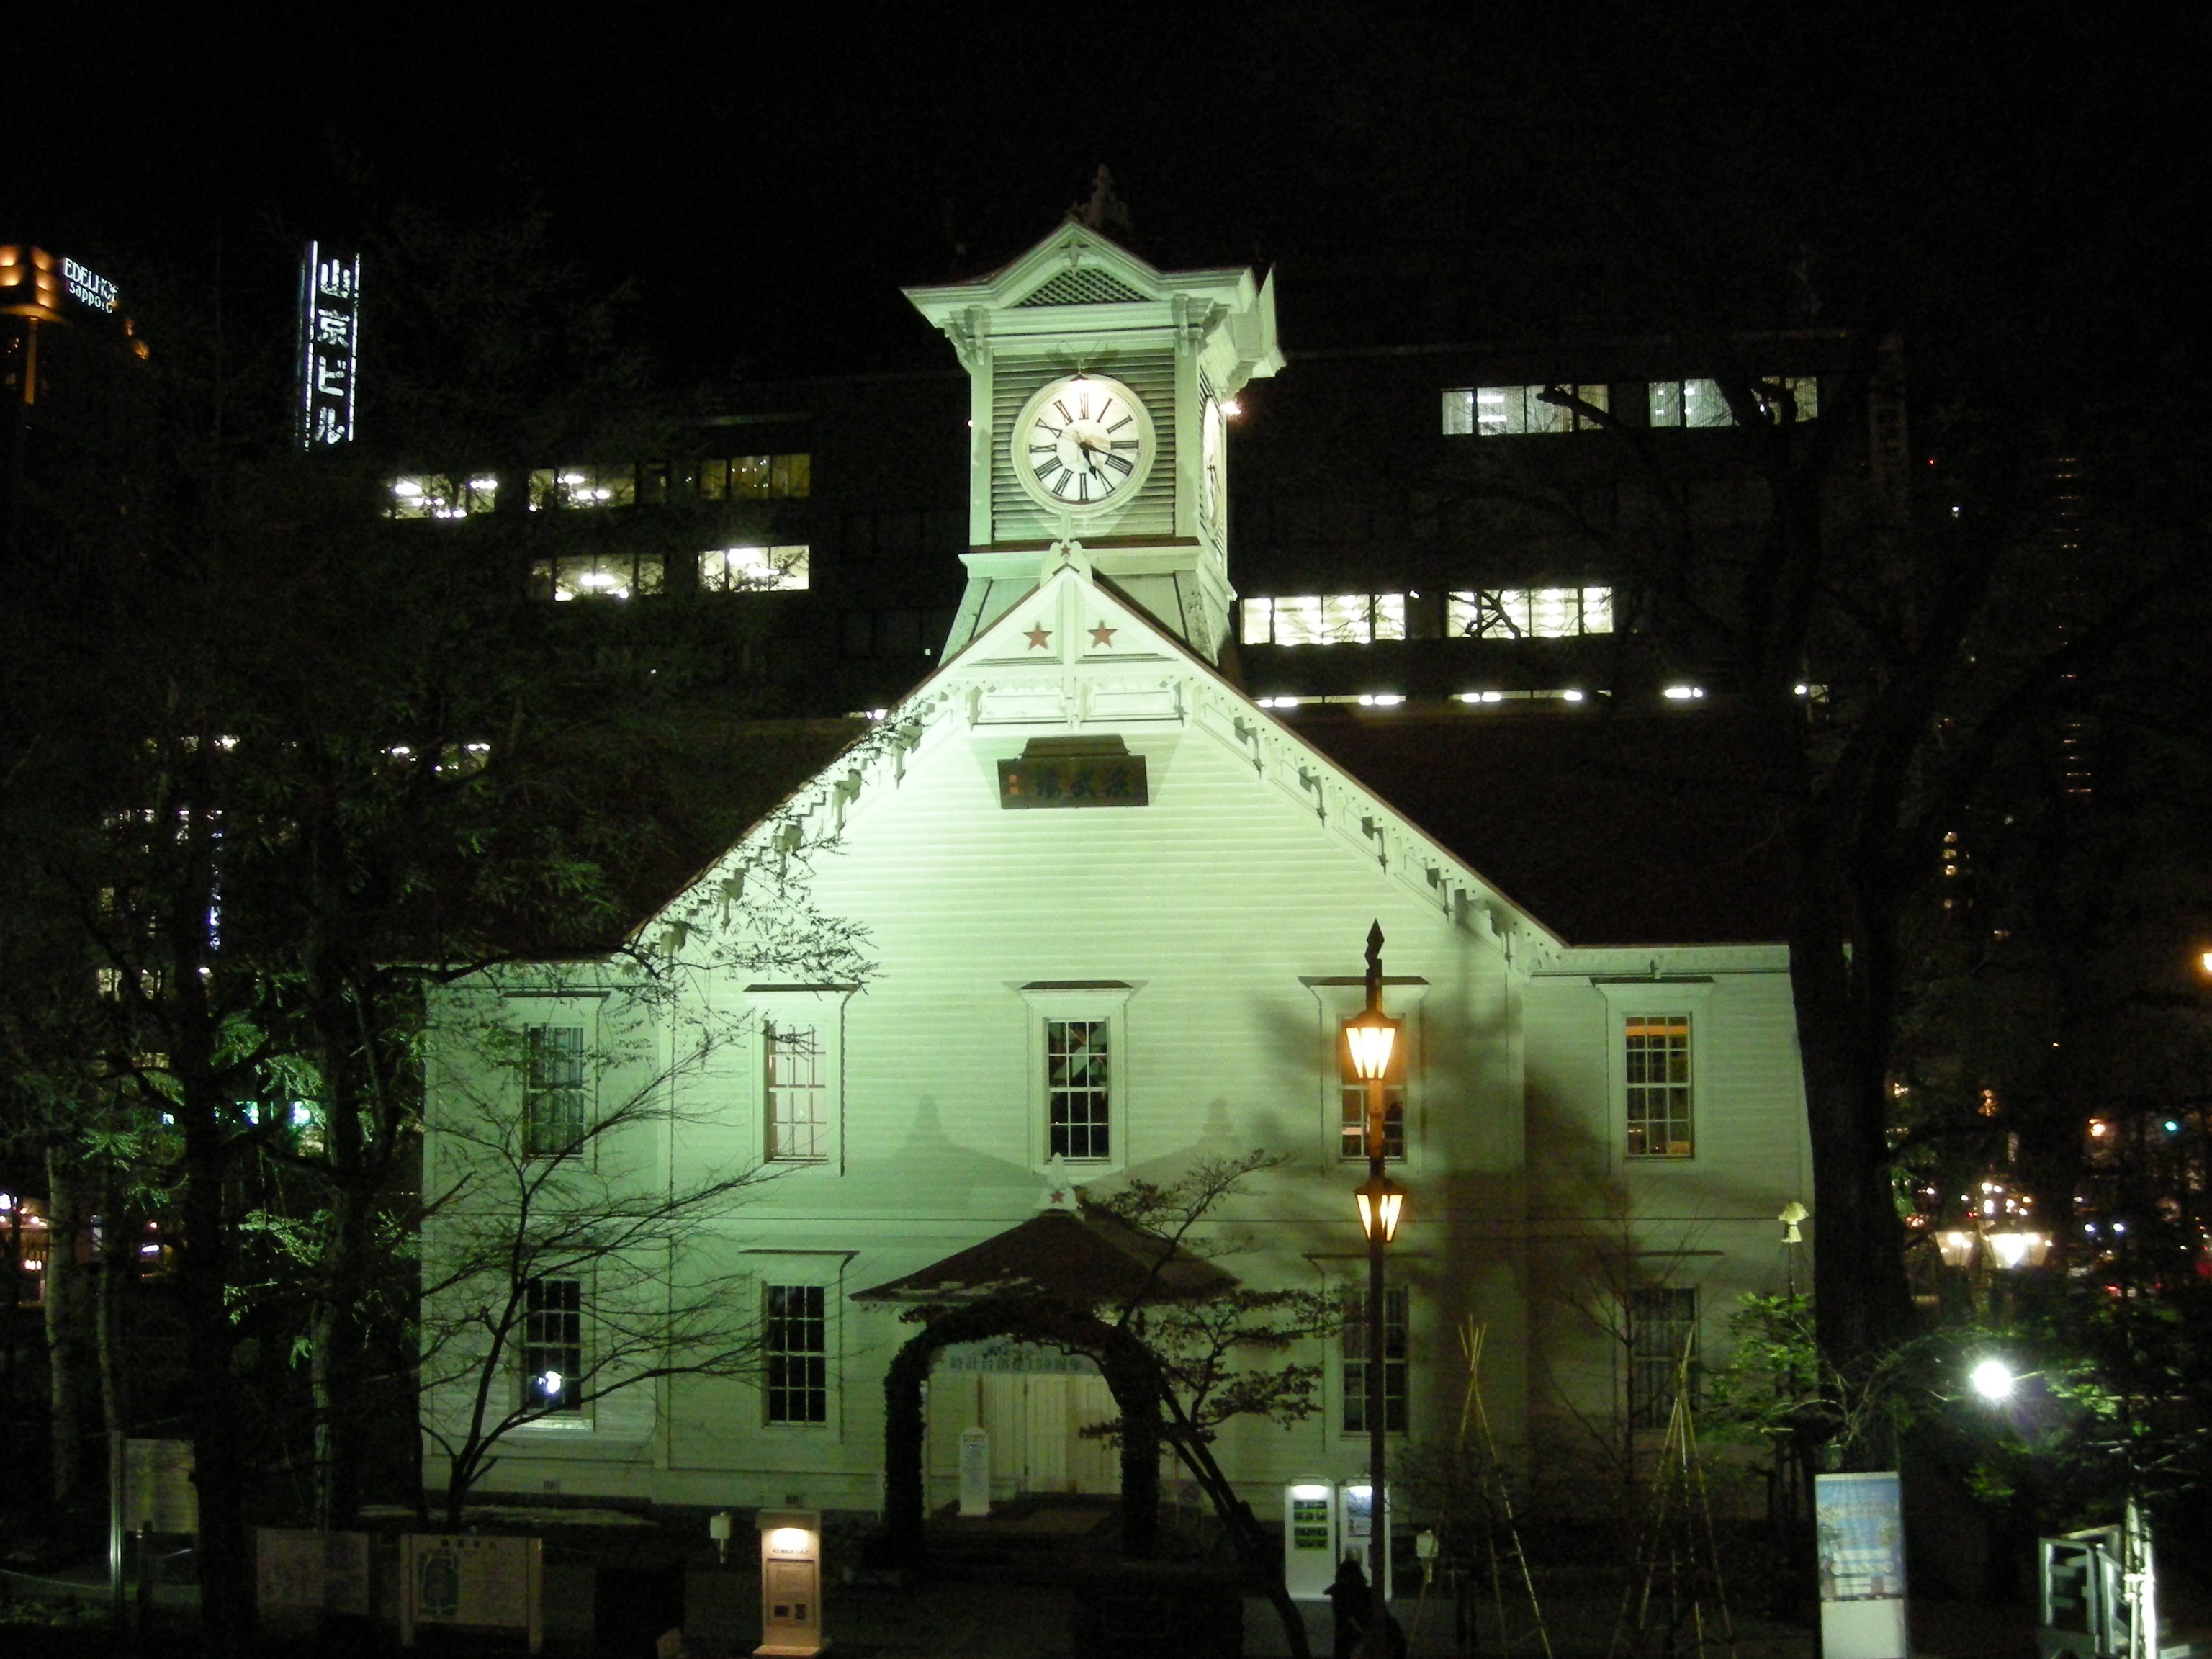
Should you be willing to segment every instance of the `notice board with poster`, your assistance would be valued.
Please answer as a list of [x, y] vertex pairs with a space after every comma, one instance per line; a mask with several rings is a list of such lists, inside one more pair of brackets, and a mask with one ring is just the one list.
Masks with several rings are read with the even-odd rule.
[[526, 1632], [531, 1653], [543, 1650], [543, 1542], [535, 1537], [408, 1535], [402, 1540], [400, 1617], [402, 1646], [412, 1648], [417, 1626], [428, 1624], [485, 1628], [521, 1629]]
[[1815, 1509], [1823, 1659], [1907, 1659], [1905, 1542], [1899, 1478], [1895, 1471], [1815, 1475]]

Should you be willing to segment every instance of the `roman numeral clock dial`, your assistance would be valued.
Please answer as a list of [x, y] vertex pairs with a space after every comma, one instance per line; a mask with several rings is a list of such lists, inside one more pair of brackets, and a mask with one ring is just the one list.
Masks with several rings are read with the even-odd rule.
[[1012, 426], [1009, 454], [1017, 481], [1038, 504], [1054, 512], [1085, 515], [1122, 505], [1133, 498], [1152, 466], [1156, 445], [1152, 420], [1141, 401], [1126, 385], [1103, 376], [1079, 374], [1051, 381], [1033, 395]]

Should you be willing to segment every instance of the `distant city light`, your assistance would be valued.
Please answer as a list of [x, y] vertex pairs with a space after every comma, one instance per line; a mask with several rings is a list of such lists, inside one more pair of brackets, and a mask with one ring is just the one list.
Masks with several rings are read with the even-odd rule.
[[1705, 695], [1703, 687], [1685, 684], [1678, 684], [1666, 687], [1662, 695], [1669, 700], [1684, 701], [1700, 699]]
[[1985, 1400], [1993, 1402], [2000, 1402], [2010, 1398], [2018, 1381], [2010, 1367], [2002, 1360], [1992, 1358], [1983, 1360], [1974, 1367], [1970, 1376], [1970, 1382], [1975, 1391]]
[[1561, 693], [1563, 699], [1570, 703], [1578, 703], [1583, 701], [1585, 694], [1582, 690], [1575, 689], [1569, 689]]
[[1380, 694], [1362, 694], [1358, 700], [1361, 706], [1390, 707], [1401, 704], [1406, 700], [1402, 694], [1383, 693]]
[[1231, 417], [1240, 416], [1243, 412], [1239, 400], [1233, 397], [1220, 402], [1218, 408], [1223, 416]]

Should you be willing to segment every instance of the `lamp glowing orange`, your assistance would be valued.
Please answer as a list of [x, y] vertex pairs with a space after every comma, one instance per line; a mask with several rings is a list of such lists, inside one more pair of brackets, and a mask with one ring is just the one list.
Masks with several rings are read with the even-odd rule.
[[1376, 1237], [1378, 1224], [1385, 1243], [1392, 1241], [1404, 1214], [1405, 1190], [1387, 1178], [1371, 1179], [1355, 1190], [1363, 1233], [1370, 1239]]
[[1344, 1031], [1347, 1058], [1353, 1077], [1363, 1083], [1383, 1082], [1389, 1079], [1395, 1047], [1395, 1041], [1401, 1022], [1382, 1014], [1377, 1009], [1368, 1009], [1345, 1023]]

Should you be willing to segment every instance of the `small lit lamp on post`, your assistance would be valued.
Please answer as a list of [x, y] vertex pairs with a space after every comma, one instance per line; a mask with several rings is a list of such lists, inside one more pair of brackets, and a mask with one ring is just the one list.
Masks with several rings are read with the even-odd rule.
[[1382, 933], [1378, 921], [1371, 926], [1366, 945], [1365, 1007], [1343, 1026], [1344, 1053], [1352, 1075], [1366, 1086], [1365, 1142], [1369, 1178], [1356, 1192], [1359, 1218], [1367, 1241], [1369, 1273], [1365, 1411], [1370, 1437], [1370, 1609], [1364, 1651], [1370, 1659], [1388, 1659], [1387, 1520], [1385, 1497], [1387, 1422], [1385, 1392], [1385, 1253], [1404, 1214], [1404, 1193], [1386, 1174], [1387, 1090], [1400, 1061], [1397, 1042], [1401, 1023], [1381, 1012]]

